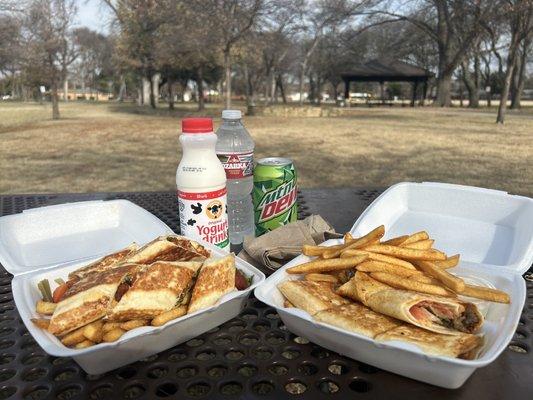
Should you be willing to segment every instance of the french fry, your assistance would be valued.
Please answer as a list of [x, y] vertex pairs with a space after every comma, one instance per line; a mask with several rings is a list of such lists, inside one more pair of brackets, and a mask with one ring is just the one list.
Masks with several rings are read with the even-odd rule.
[[103, 334], [103, 342], [113, 342], [118, 340], [126, 331], [122, 329], [118, 328], [115, 328]]
[[479, 286], [467, 284], [464, 291], [460, 294], [462, 295], [475, 298], [501, 303], [510, 304], [510, 298], [508, 294], [502, 291], [496, 289]]
[[144, 319], [135, 319], [120, 324], [120, 328], [126, 331], [128, 331], [142, 326], [146, 326], [149, 325], [149, 321]]
[[61, 343], [68, 347], [71, 347], [86, 340], [85, 335], [84, 337], [83, 330], [84, 328], [82, 327], [66, 335], [61, 339]]
[[[308, 245], [303, 245], [302, 248], [302, 254], [309, 256], [321, 256], [323, 252], [331, 248], [331, 247], [324, 246]], [[339, 245], [339, 249], [341, 245]]]
[[104, 332], [103, 330], [103, 326], [104, 324], [102, 320], [98, 320], [83, 327], [83, 334], [87, 340], [88, 340], [95, 343], [100, 343], [102, 340]]
[[105, 333], [117, 328], [120, 328], [121, 322], [105, 322], [102, 327], [103, 332]]
[[365, 235], [349, 243], [345, 243], [343, 248], [339, 249], [329, 249], [322, 254], [323, 258], [327, 259], [339, 257], [343, 249], [355, 249], [364, 247], [373, 242], [382, 238], [385, 232], [385, 229], [383, 225], [381, 225]]
[[407, 244], [429, 239], [429, 236], [426, 231], [421, 231], [419, 232], [418, 232], [409, 236], [402, 244], [405, 245]]
[[460, 257], [460, 256], [461, 255], [457, 254], [447, 258], [446, 260], [438, 261], [434, 261], [434, 264], [441, 268], [445, 269], [452, 268], [458, 265]]
[[37, 326], [42, 329], [43, 329], [47, 330], [50, 323], [50, 321], [49, 319], [41, 318], [32, 318], [31, 321]]
[[342, 258], [351, 257], [358, 255], [367, 255], [368, 259], [383, 262], [390, 264], [397, 265], [407, 269], [416, 270], [415, 266], [411, 263], [407, 261], [397, 258], [381, 254], [371, 252], [364, 250], [350, 249], [342, 252], [341, 256]]
[[93, 342], [92, 341], [87, 339], [82, 342], [78, 343], [73, 347], [77, 349], [81, 349], [85, 348], [90, 347], [96, 344], [97, 343]]
[[298, 265], [287, 269], [286, 272], [290, 274], [296, 274], [319, 273], [339, 270], [351, 268], [364, 261], [367, 257], [366, 255], [353, 256], [355, 257], [346, 258], [324, 259], [319, 259], [309, 262]]
[[367, 260], [356, 266], [356, 270], [364, 272], [384, 272], [406, 278], [415, 275], [422, 275], [421, 271], [412, 270], [401, 267], [394, 265], [372, 260]]
[[52, 315], [54, 312], [57, 305], [56, 303], [43, 301], [44, 300], [38, 300], [36, 304], [36, 312], [37, 312], [44, 315]]
[[399, 258], [403, 259], [412, 260], [425, 260], [429, 261], [438, 260], [446, 260], [446, 255], [438, 250], [432, 249], [425, 250], [411, 249], [403, 247], [392, 246], [388, 245], [373, 245], [365, 248], [366, 251], [374, 252]]
[[350, 232], [346, 232], [343, 237], [345, 243], [346, 243], [354, 239]]
[[151, 326], [161, 326], [165, 324], [171, 320], [181, 317], [187, 313], [187, 306], [181, 305], [177, 307], [156, 316], [151, 322]]
[[427, 249], [431, 249], [434, 243], [434, 239], [426, 239], [428, 240], [423, 240], [416, 242], [405, 244], [400, 245], [400, 247], [402, 247], [414, 249], [420, 249], [422, 250]]
[[439, 281], [436, 279], [426, 275], [414, 275], [410, 277], [410, 279], [418, 282], [431, 284], [439, 286], [441, 285], [440, 281]]
[[455, 294], [447, 290], [441, 286], [430, 284], [415, 281], [409, 278], [405, 279], [401, 279], [394, 275], [382, 272], [374, 272], [369, 275], [373, 278], [381, 282], [389, 285], [396, 288], [414, 291], [424, 293], [444, 296], [449, 297], [455, 297]]
[[427, 274], [433, 277], [438, 280], [447, 287], [457, 293], [462, 293], [465, 289], [465, 282], [460, 278], [456, 276], [451, 274], [432, 263], [427, 261], [415, 261], [416, 265]]
[[305, 275], [304, 280], [322, 282], [338, 283], [339, 281], [337, 277], [329, 274], [310, 273]]
[[380, 243], [388, 245], [398, 246], [405, 242], [409, 237], [409, 235], [404, 235], [402, 236], [401, 236], [389, 239]]

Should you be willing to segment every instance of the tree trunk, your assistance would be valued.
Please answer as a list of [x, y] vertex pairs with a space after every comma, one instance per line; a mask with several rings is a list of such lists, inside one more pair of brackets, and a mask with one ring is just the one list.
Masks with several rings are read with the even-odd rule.
[[247, 108], [246, 115], [253, 116], [255, 113], [253, 95], [253, 88], [251, 80], [249, 74], [249, 72], [247, 64], [244, 64], [243, 66], [245, 86], [246, 104]]
[[304, 101], [303, 97], [304, 87], [305, 70], [306, 68], [305, 63], [303, 63], [300, 71], [299, 82], [299, 105], [302, 106]]
[[452, 77], [453, 71], [445, 70], [439, 76], [437, 83], [437, 94], [435, 104], [441, 107], [447, 107], [451, 106], [451, 87]]
[[149, 82], [149, 88], [150, 86], [149, 94], [150, 106], [154, 109], [156, 109], [155, 94], [155, 87], [154, 83], [153, 76], [147, 78]]
[[63, 84], [63, 91], [64, 101], [67, 102], [69, 101], [68, 96], [68, 78], [65, 77]]
[[282, 78], [281, 74], [278, 74], [277, 79], [277, 84], [280, 90], [280, 91], [282, 98], [283, 103], [286, 104], [287, 102], [287, 101], [284, 89]]
[[169, 110], [174, 110], [174, 82], [172, 78], [167, 78], [167, 82], [169, 98], [168, 102], [169, 108]]
[[275, 101], [276, 97], [276, 80], [275, 71], [273, 71], [271, 72], [270, 83], [270, 102], [272, 105]]
[[203, 89], [203, 66], [199, 66], [197, 70], [197, 80], [198, 100], [198, 111], [203, 111], [205, 108]]
[[224, 52], [224, 58], [225, 78], [226, 82], [225, 103], [225, 109], [230, 109], [231, 107], [231, 69], [230, 50], [228, 47]]
[[51, 90], [52, 112], [52, 119], [56, 120], [60, 118], [59, 106], [58, 91], [58, 83], [56, 79], [52, 80]]
[[513, 32], [510, 46], [506, 64], [506, 70], [504, 82], [501, 94], [500, 103], [498, 108], [498, 112], [496, 122], [502, 124], [504, 123], [506, 108], [507, 110], [507, 102], [511, 85], [511, 81], [516, 64], [517, 58], [518, 36], [515, 32]]
[[468, 69], [468, 65], [465, 61], [462, 66], [462, 73], [463, 81], [465, 85], [468, 92], [469, 104], [468, 108], [479, 108], [479, 83], [476, 77], [476, 73], [472, 74]]
[[530, 43], [528, 39], [525, 39], [522, 45], [522, 50], [519, 62], [520, 65], [517, 71], [517, 80], [516, 85], [512, 94], [511, 104], [510, 109], [521, 109], [521, 98], [523, 91], [525, 83], [526, 67], [527, 64], [528, 50]]
[[124, 76], [121, 73], [120, 78], [120, 85], [119, 92], [117, 97], [117, 101], [122, 102], [123, 102], [125, 97], [126, 91], [126, 84]]

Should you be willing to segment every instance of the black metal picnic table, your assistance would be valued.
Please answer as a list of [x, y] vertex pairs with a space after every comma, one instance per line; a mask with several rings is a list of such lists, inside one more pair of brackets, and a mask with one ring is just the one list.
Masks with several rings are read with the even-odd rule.
[[[288, 331], [274, 309], [251, 297], [238, 317], [187, 342], [148, 358], [101, 375], [87, 375], [72, 359], [49, 356], [38, 346], [22, 323], [14, 304], [10, 284], [12, 276], [0, 267], [0, 399], [72, 399], [241, 398], [246, 399], [303, 397], [311, 398], [420, 399], [524, 399], [533, 397], [533, 282], [527, 273], [527, 300], [513, 341], [497, 360], [488, 366], [475, 372], [462, 388], [455, 390], [443, 389], [396, 375], [332, 352]], [[176, 231], [180, 229], [175, 194], [168, 192], [120, 193], [17, 195], [0, 196], [1, 215], [17, 213], [29, 208], [68, 202], [99, 199], [128, 199], [156, 215]], [[355, 219], [381, 192], [380, 188], [318, 189], [302, 190], [299, 195], [299, 218], [319, 213], [340, 232], [349, 230]]]

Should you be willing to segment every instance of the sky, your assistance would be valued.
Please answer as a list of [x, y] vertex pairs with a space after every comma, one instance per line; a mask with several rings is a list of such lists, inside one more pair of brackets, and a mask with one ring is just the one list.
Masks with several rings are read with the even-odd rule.
[[79, 25], [88, 27], [99, 32], [106, 33], [110, 30], [108, 29], [109, 21], [109, 11], [101, 0], [76, 0], [78, 8], [78, 13], [77, 22]]

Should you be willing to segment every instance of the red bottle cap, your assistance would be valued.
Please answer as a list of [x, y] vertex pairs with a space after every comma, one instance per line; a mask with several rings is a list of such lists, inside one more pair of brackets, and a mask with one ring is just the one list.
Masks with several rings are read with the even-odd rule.
[[182, 133], [209, 133], [213, 132], [213, 122], [212, 118], [184, 118], [182, 121]]

